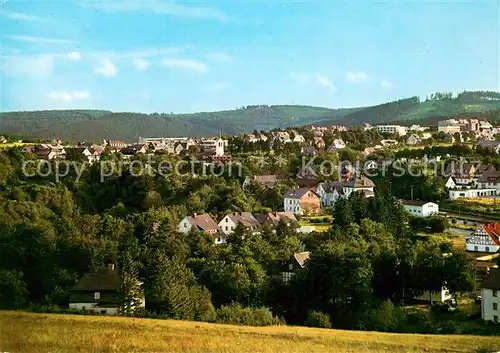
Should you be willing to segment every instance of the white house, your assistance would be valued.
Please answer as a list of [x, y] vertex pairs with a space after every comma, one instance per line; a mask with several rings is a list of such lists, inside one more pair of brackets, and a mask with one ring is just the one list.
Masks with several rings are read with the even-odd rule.
[[403, 136], [407, 134], [407, 127], [398, 125], [378, 125], [374, 127], [375, 129], [382, 133], [390, 133], [394, 134], [396, 133], [400, 135], [401, 136]]
[[345, 142], [342, 139], [338, 138], [339, 139], [334, 139], [332, 143], [327, 150], [329, 152], [334, 152], [341, 149], [345, 148], [346, 146]]
[[480, 252], [495, 253], [500, 249], [500, 223], [489, 223], [491, 224], [480, 225], [470, 236], [466, 238], [466, 251]]
[[415, 145], [420, 143], [421, 141], [421, 140], [416, 134], [412, 134], [407, 138], [406, 143], [408, 145]]
[[336, 203], [339, 199], [344, 197], [343, 186], [343, 182], [325, 182], [318, 185], [316, 189], [316, 193], [320, 196], [321, 204], [324, 206], [330, 206]]
[[481, 284], [481, 316], [484, 321], [491, 321], [495, 323], [499, 322], [500, 311], [499, 307], [500, 301], [500, 268], [492, 268], [483, 280]]
[[451, 199], [466, 198], [475, 198], [487, 196], [492, 196], [499, 195], [500, 191], [494, 188], [474, 189], [470, 188], [472, 189], [461, 189], [449, 190], [449, 198]]
[[249, 212], [235, 212], [226, 215], [219, 223], [218, 225], [222, 232], [226, 235], [232, 234], [237, 226], [238, 224], [242, 224], [245, 228], [253, 231], [257, 231], [261, 223]]
[[223, 156], [224, 154], [224, 150], [225, 142], [221, 137], [217, 138], [201, 139], [201, 146], [205, 152], [211, 152], [215, 154], [215, 156]]
[[320, 198], [318, 194], [314, 191], [309, 188], [296, 188], [289, 191], [285, 193], [284, 198], [284, 211], [290, 211], [297, 215], [302, 215], [309, 212], [312, 213], [320, 213]]
[[300, 134], [295, 134], [295, 135], [292, 141], [295, 143], [305, 143], [305, 138]]
[[478, 178], [477, 180], [477, 184], [479, 188], [484, 189], [495, 189], [497, 190], [497, 194], [500, 194], [500, 171], [490, 171], [492, 172], [485, 173]]
[[260, 139], [259, 139], [253, 134], [248, 134], [245, 136], [245, 140], [251, 143], [254, 143], [260, 141]]
[[452, 297], [449, 291], [446, 287], [444, 287], [440, 290], [442, 291], [430, 292], [427, 290], [422, 293], [422, 295], [416, 296], [414, 298], [415, 300], [429, 302], [444, 302], [452, 298]]
[[225, 243], [226, 239], [224, 233], [220, 229], [215, 220], [208, 214], [198, 214], [194, 213], [192, 216], [188, 216], [182, 219], [178, 226], [178, 231], [182, 233], [187, 233], [192, 230], [202, 231], [210, 235], [214, 240], [215, 244]]
[[434, 214], [439, 214], [439, 205], [435, 203], [431, 202], [414, 200], [403, 200], [402, 203], [405, 209], [409, 212], [414, 216], [423, 217], [428, 217]]

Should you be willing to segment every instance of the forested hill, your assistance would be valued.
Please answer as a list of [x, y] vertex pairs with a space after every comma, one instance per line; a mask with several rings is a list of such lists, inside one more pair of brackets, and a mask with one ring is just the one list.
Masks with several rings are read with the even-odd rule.
[[3, 113], [0, 122], [0, 133], [11, 134], [24, 137], [47, 138], [61, 137], [69, 141], [79, 141], [83, 140], [96, 142], [105, 139], [120, 139], [128, 141], [135, 141], [139, 136], [146, 137], [205, 136], [218, 134], [219, 130], [226, 134], [235, 134], [260, 130], [268, 130], [279, 128], [312, 124], [328, 119], [334, 120], [356, 111], [361, 108], [337, 109], [331, 109], [318, 107], [285, 105], [279, 106], [249, 106], [233, 110], [187, 114], [165, 114], [115, 113], [107, 111], [90, 111], [74, 110], [21, 112]]
[[373, 124], [392, 122], [436, 124], [438, 120], [446, 117], [469, 116], [484, 117], [493, 122], [500, 122], [500, 93], [488, 91], [469, 91], [457, 94], [445, 93], [435, 93], [423, 100], [413, 97], [369, 107], [357, 108], [333, 109], [318, 107], [290, 105], [261, 106], [248, 106], [233, 110], [187, 114], [164, 114], [116, 113], [100, 110], [69, 110], [20, 112], [2, 113], [0, 121], [0, 134], [10, 134], [23, 137], [44, 138], [59, 137], [69, 141], [91, 141], [98, 142], [104, 139], [119, 139], [134, 142], [139, 136], [146, 137], [204, 136], [217, 135], [219, 131], [225, 134], [234, 134], [294, 126], [301, 126], [313, 124], [324, 125], [340, 124], [345, 125], [358, 125], [365, 122]]
[[432, 94], [422, 101], [417, 97], [407, 98], [362, 109], [347, 115], [339, 119], [325, 120], [323, 124], [334, 124], [357, 125], [367, 122], [371, 124], [377, 124], [389, 122], [430, 124], [435, 125], [437, 121], [446, 117], [453, 117], [464, 116], [468, 117], [476, 115], [494, 121], [500, 122], [500, 93], [491, 91], [466, 91], [455, 95], [451, 93], [436, 93]]

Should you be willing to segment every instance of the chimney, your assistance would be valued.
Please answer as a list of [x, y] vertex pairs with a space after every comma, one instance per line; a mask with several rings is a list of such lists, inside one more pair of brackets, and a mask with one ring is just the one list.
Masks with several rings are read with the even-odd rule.
[[114, 271], [115, 267], [115, 265], [111, 263], [107, 265], [108, 270], [110, 271]]

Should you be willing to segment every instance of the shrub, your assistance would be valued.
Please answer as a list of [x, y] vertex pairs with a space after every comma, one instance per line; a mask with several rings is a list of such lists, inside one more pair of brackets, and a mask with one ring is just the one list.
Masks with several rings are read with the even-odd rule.
[[331, 328], [330, 318], [329, 315], [321, 312], [315, 311], [313, 311], [308, 314], [307, 320], [306, 318], [304, 325], [308, 327], [327, 328]]
[[328, 217], [324, 217], [323, 219], [323, 223], [330, 223], [330, 219]]
[[371, 325], [374, 330], [381, 331], [385, 331], [389, 330], [392, 325], [393, 321], [393, 317], [394, 307], [390, 299], [383, 302], [376, 308], [371, 312]]
[[455, 309], [449, 303], [445, 302], [435, 302], [431, 307], [431, 312], [434, 313], [446, 313], [453, 312]]
[[452, 218], [451, 222], [452, 224], [456, 224], [457, 222], [458, 221], [454, 218]]
[[258, 326], [265, 326], [280, 325], [284, 323], [281, 320], [273, 316], [272, 312], [266, 307], [254, 308], [248, 307], [244, 308], [238, 303], [233, 303], [227, 306], [223, 306], [216, 310], [216, 322], [219, 323], [239, 325]]

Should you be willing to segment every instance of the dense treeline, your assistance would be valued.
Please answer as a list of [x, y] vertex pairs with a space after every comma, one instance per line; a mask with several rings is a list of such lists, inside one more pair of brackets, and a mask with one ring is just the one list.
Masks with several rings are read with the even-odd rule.
[[[99, 269], [104, 263], [113, 262], [129, 276], [143, 281], [148, 312], [181, 319], [226, 322], [277, 323], [264, 309], [250, 311], [241, 307], [268, 307], [274, 315], [292, 324], [312, 324], [319, 315], [326, 315], [333, 327], [432, 332], [437, 327], [411, 328], [411, 316], [399, 307], [427, 289], [438, 290], [445, 283], [453, 294], [470, 291], [474, 287], [473, 274], [469, 260], [464, 252], [453, 249], [446, 239], [438, 237], [427, 238], [416, 236], [408, 226], [408, 216], [400, 204], [383, 188], [370, 200], [355, 194], [350, 199], [341, 201], [333, 211], [334, 224], [331, 230], [321, 233], [302, 234], [283, 224], [274, 231], [267, 229], [255, 234], [238, 227], [225, 244], [216, 246], [208, 235], [198, 232], [181, 234], [176, 231], [180, 219], [190, 212], [210, 212], [219, 220], [225, 212], [279, 210], [286, 183], [273, 190], [254, 185], [243, 191], [240, 178], [224, 174], [220, 177], [208, 176], [149, 175], [133, 176], [130, 172], [116, 173], [103, 181], [97, 164], [87, 168], [78, 179], [72, 174], [56, 183], [52, 174], [47, 177], [26, 177], [22, 172], [22, 162], [34, 157], [12, 148], [0, 155], [0, 303], [3, 308], [25, 307], [34, 304], [68, 306], [68, 289], [85, 273]], [[294, 253], [310, 250], [311, 256], [303, 268], [285, 285], [281, 275]], [[235, 320], [233, 315], [246, 315], [249, 321]], [[109, 162], [115, 157], [107, 156]]]

